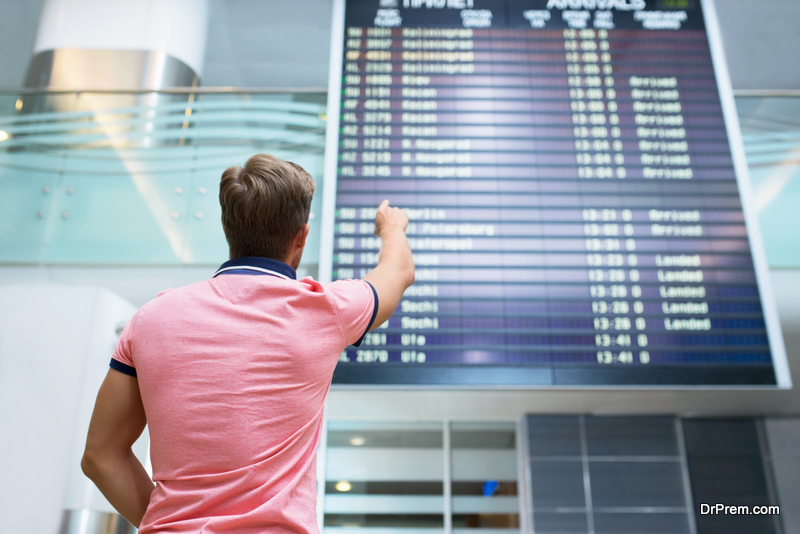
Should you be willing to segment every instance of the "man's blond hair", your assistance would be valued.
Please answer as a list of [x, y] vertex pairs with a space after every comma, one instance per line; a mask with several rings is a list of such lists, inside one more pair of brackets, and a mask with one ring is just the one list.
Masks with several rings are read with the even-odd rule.
[[243, 167], [234, 166], [227, 169], [222, 175], [220, 186], [219, 199], [222, 211], [222, 225], [230, 250], [230, 259], [251, 256], [259, 256], [284, 261], [288, 255], [292, 241], [308, 220], [315, 187], [312, 177], [298, 165], [263, 153], [252, 156]]

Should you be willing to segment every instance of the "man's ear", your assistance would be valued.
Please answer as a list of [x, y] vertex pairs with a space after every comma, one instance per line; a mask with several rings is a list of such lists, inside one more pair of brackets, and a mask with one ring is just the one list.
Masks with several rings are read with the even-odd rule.
[[295, 238], [294, 243], [294, 248], [301, 249], [305, 247], [306, 240], [310, 230], [310, 224], [305, 224], [298, 233]]

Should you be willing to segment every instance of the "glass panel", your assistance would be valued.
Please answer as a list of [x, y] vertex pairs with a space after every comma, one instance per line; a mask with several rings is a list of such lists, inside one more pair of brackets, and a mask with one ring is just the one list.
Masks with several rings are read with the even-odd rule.
[[[442, 484], [438, 482], [402, 481], [350, 481], [350, 489], [346, 491], [349, 494], [370, 494], [385, 495], [389, 494], [396, 495], [442, 495]], [[332, 481], [326, 481], [326, 494], [337, 494], [342, 492], [342, 489], [337, 488], [338, 482]]]
[[192, 176], [184, 172], [164, 172], [162, 161], [158, 156], [171, 149], [153, 149], [148, 150], [148, 159], [141, 158], [140, 151], [98, 149], [75, 152], [64, 162], [58, 207], [51, 241], [48, 246], [46, 260], [53, 263], [109, 262], [130, 263], [178, 263], [183, 256], [183, 233], [187, 212], [186, 191], [190, 188]]
[[324, 515], [325, 530], [339, 532], [350, 529], [368, 528], [370, 532], [391, 532], [395, 529], [411, 529], [415, 532], [424, 532], [426, 528], [438, 533], [444, 528], [444, 465], [443, 432], [441, 424], [420, 424], [340, 423], [329, 424], [327, 446]]
[[517, 482], [516, 433], [515, 425], [503, 423], [452, 423], [450, 429], [452, 468], [452, 520], [454, 529], [478, 529], [486, 533], [496, 531], [511, 532], [519, 530], [519, 508]]
[[240, 150], [219, 147], [204, 149], [206, 159], [213, 157], [220, 159], [218, 166], [214, 167], [212, 163], [206, 163], [194, 173], [192, 185], [186, 193], [188, 199], [186, 222], [186, 259], [194, 263], [215, 265], [221, 263], [228, 258], [228, 247], [221, 223], [221, 211], [219, 203], [219, 194], [220, 170], [236, 164], [242, 165], [252, 153]]
[[490, 427], [486, 425], [477, 425], [473, 426], [461, 424], [459, 425], [453, 425], [451, 429], [451, 447], [454, 449], [481, 449], [512, 450], [516, 450], [515, 435], [515, 429], [506, 425], [498, 425], [495, 427]]
[[411, 531], [417, 534], [422, 529], [437, 529], [436, 532], [442, 532], [443, 524], [443, 515], [437, 514], [351, 514], [325, 513], [324, 525], [327, 532], [329, 527], [368, 528], [371, 534], [376, 527], [387, 527], [405, 532]]
[[326, 98], [321, 94], [211, 94], [198, 96], [191, 106], [193, 130], [186, 136], [197, 152], [195, 183], [190, 195], [189, 217], [187, 227], [187, 250], [192, 252], [192, 261], [198, 263], [218, 263], [220, 257], [227, 257], [228, 249], [219, 221], [221, 215], [218, 200], [219, 177], [225, 168], [236, 165], [243, 166], [249, 157], [256, 153], [265, 152], [300, 165], [314, 178], [317, 188], [312, 204], [309, 223], [311, 227], [301, 266], [306, 269], [306, 273], [316, 277], [319, 252], [319, 246], [324, 136], [323, 114]]
[[797, 245], [800, 240], [800, 212], [796, 209], [800, 202], [800, 97], [737, 97], [736, 100], [754, 193], [754, 202], [758, 215], [768, 262], [771, 267], [800, 267], [800, 249]]
[[317, 193], [312, 203], [311, 228], [300, 272], [316, 276], [318, 265], [326, 95], [322, 93], [277, 94], [223, 93], [206, 95], [159, 93], [84, 93], [74, 94], [0, 94], [0, 224], [0, 262], [92, 264], [196, 264], [216, 266], [227, 258], [228, 251], [220, 223], [218, 184], [223, 170], [231, 165], [242, 165], [255, 153], [266, 152], [303, 166], [317, 181]]
[[55, 108], [69, 111], [75, 106], [75, 94], [39, 95], [35, 98], [16, 94], [2, 94], [0, 98], [0, 261], [19, 263], [40, 263], [43, 259], [44, 245], [51, 240], [53, 225], [58, 213], [58, 193], [61, 182], [60, 169], [68, 155], [59, 144], [39, 144], [32, 133], [46, 127], [53, 117], [33, 111]]
[[403, 448], [373, 448], [365, 447], [358, 449], [352, 447], [348, 448], [328, 447], [328, 480], [393, 481], [435, 481], [442, 480], [443, 464], [441, 449]]
[[497, 530], [502, 529], [507, 532], [518, 532], [519, 525], [518, 518], [518, 514], [495, 514], [484, 512], [479, 513], [463, 514], [453, 514], [453, 525], [454, 529], [482, 529], [488, 529]]
[[12, 155], [6, 152], [0, 152], [0, 249], [3, 261], [12, 262], [37, 262], [41, 260], [42, 248], [46, 240], [56, 213], [55, 193], [59, 182], [59, 177], [55, 172], [39, 168], [44, 165], [43, 160], [60, 160], [64, 155], [56, 152], [45, 155], [28, 153]]
[[328, 447], [344, 447], [383, 448], [389, 447], [394, 448], [412, 448], [441, 449], [443, 445], [442, 431], [439, 427], [429, 428], [418, 428], [412, 427], [407, 429], [387, 428], [347, 428], [337, 431], [333, 425], [328, 433]]
[[493, 490], [491, 495], [517, 495], [518, 489], [516, 481], [492, 481], [488, 482], [452, 481], [451, 485], [453, 495], [462, 495], [485, 496], [487, 492]]

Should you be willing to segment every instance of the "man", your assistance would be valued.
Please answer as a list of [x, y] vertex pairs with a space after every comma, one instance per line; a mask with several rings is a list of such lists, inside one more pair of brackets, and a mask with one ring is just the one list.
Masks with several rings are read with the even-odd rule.
[[[377, 210], [375, 234], [383, 240], [378, 265], [362, 279], [321, 284], [309, 278], [297, 281], [295, 277], [309, 230], [308, 219], [315, 182], [301, 167], [265, 154], [254, 155], [243, 168], [231, 167], [223, 173], [220, 189], [222, 221], [231, 257], [209, 280], [160, 294], [136, 313], [122, 334], [96, 402], [82, 464], [83, 472], [94, 481], [112, 505], [143, 534], [158, 532], [316, 532], [315, 453], [320, 437], [323, 406], [337, 359], [346, 345], [359, 344], [366, 332], [387, 321], [414, 278], [414, 267], [405, 232], [408, 222], [405, 212], [383, 201]], [[130, 448], [148, 423], [150, 434], [154, 485]]]

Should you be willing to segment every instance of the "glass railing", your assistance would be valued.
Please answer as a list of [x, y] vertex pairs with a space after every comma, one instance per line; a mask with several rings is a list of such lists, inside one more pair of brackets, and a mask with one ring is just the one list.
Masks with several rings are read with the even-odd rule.
[[227, 258], [227, 246], [220, 223], [218, 184], [225, 167], [243, 164], [253, 153], [266, 152], [301, 165], [317, 180], [317, 191], [312, 207], [312, 228], [303, 263], [317, 264], [318, 245], [319, 201], [321, 197], [326, 97], [325, 93], [56, 93], [0, 94], [0, 211], [0, 263], [49, 264], [218, 264]]
[[769, 265], [774, 268], [800, 268], [800, 96], [738, 96], [736, 100], [753, 188], [755, 205], [758, 215]]
[[[0, 93], [0, 264], [148, 265], [218, 265], [228, 254], [219, 219], [218, 184], [222, 171], [230, 165], [242, 165], [252, 153], [267, 152], [302, 165], [317, 181], [317, 194], [312, 205], [312, 228], [303, 263], [312, 275], [318, 261], [319, 216], [322, 181], [326, 97], [325, 93], [192, 92], [166, 92], [154, 93]], [[800, 267], [800, 108], [800, 97], [745, 96], [736, 98], [769, 265], [773, 267]]]

